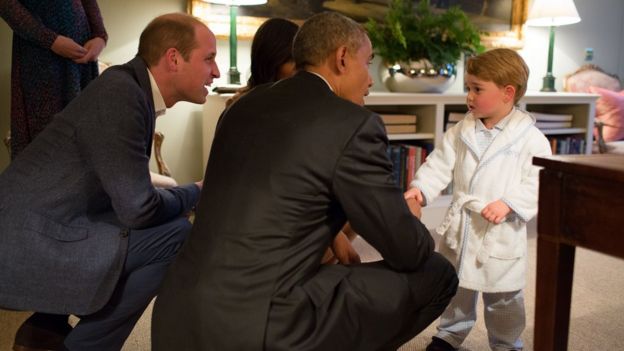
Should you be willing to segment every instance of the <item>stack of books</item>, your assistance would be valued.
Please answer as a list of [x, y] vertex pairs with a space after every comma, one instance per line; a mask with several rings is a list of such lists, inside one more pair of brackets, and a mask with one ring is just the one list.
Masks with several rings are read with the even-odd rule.
[[546, 130], [550, 129], [563, 128], [571, 128], [572, 126], [573, 115], [569, 114], [557, 114], [549, 113], [533, 112], [529, 112], [536, 120], [535, 126], [540, 129]]
[[465, 117], [466, 113], [454, 112], [450, 112], [448, 115], [447, 120], [445, 126], [445, 131], [449, 129], [455, 125], [456, 123], [460, 121]]
[[417, 133], [417, 116], [413, 114], [379, 114], [385, 126], [387, 134], [396, 134]]

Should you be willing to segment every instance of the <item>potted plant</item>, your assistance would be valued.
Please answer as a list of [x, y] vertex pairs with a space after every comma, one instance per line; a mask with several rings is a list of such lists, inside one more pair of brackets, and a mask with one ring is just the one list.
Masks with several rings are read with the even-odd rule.
[[434, 12], [428, 0], [422, 0], [414, 7], [411, 0], [391, 0], [389, 9], [385, 17], [385, 23], [378, 23], [371, 19], [365, 24], [374, 49], [384, 60], [381, 66], [382, 79], [390, 91], [433, 92], [443, 92], [455, 79], [455, 67], [462, 54], [475, 54], [485, 50], [480, 41], [480, 32], [459, 7], [455, 6], [441, 12]]

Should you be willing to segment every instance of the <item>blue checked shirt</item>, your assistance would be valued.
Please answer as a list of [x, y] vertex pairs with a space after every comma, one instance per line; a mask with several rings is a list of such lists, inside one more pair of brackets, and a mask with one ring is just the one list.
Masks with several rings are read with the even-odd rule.
[[494, 139], [505, 127], [509, 121], [509, 116], [514, 113], [515, 109], [514, 107], [507, 116], [506, 116], [500, 121], [491, 129], [487, 129], [481, 120], [482, 119], [477, 119], [475, 126], [475, 131], [477, 144], [479, 151], [479, 157], [480, 159]]

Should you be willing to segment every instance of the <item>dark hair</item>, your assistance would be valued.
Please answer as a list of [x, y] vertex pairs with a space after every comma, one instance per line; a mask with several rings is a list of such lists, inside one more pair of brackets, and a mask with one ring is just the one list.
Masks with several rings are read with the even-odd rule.
[[277, 81], [280, 66], [293, 59], [292, 50], [292, 45], [294, 37], [299, 27], [294, 23], [288, 20], [280, 18], [271, 18], [263, 23], [258, 29], [254, 36], [251, 48], [251, 75], [248, 81], [247, 85], [250, 89], [261, 84]]
[[351, 19], [343, 15], [333, 12], [323, 12], [313, 16], [306, 20], [297, 34], [293, 44], [293, 54], [295, 61], [296, 69], [300, 70], [310, 66], [317, 66], [324, 63], [339, 47], [346, 46], [349, 53], [355, 53], [360, 49], [367, 38], [367, 33], [363, 26]]

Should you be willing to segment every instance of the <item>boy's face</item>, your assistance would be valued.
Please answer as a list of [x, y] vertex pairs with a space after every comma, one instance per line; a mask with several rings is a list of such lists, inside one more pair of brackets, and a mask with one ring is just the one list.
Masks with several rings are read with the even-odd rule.
[[502, 87], [491, 81], [482, 80], [475, 76], [470, 74], [466, 74], [465, 79], [467, 90], [467, 96], [466, 101], [468, 108], [476, 118], [481, 118], [489, 121], [495, 124], [507, 115], [511, 111], [514, 102], [515, 88], [510, 85]]

